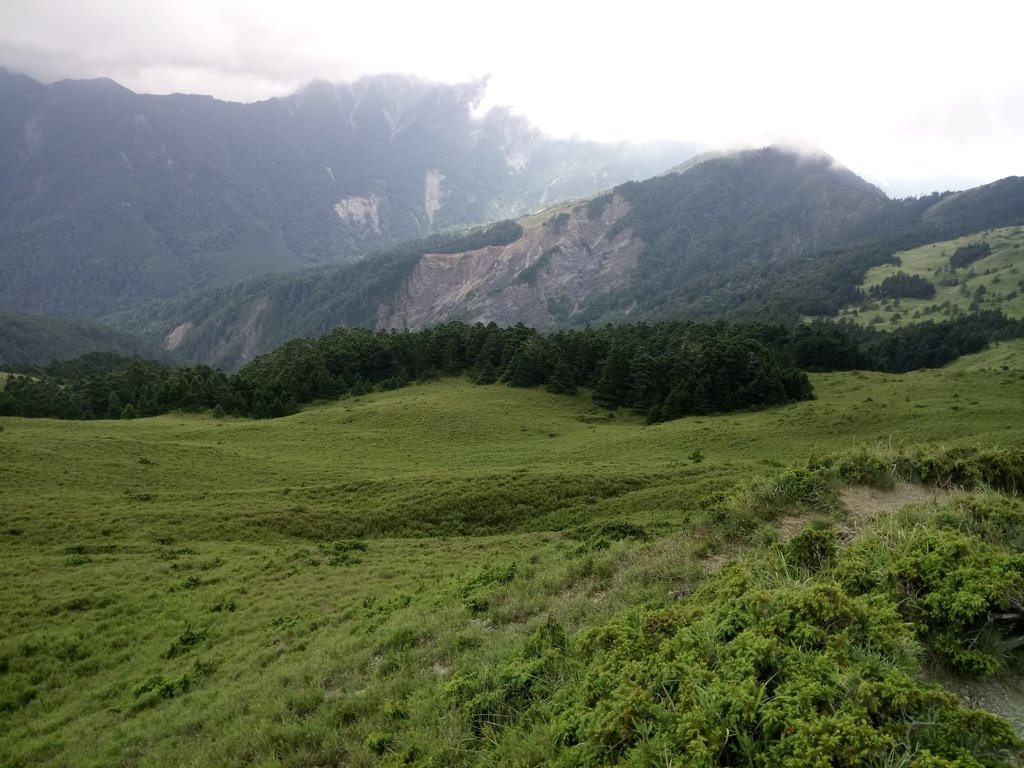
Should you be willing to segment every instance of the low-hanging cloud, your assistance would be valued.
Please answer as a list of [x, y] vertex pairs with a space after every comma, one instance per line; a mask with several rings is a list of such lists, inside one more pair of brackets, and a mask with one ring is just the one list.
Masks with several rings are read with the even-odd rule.
[[285, 94], [312, 80], [349, 81], [374, 72], [403, 72], [446, 82], [469, 81], [492, 72], [484, 106], [508, 105], [549, 133], [605, 140], [682, 139], [709, 145], [762, 143], [766, 139], [819, 147], [859, 173], [877, 178], [948, 171], [982, 180], [1024, 171], [1024, 71], [1017, 62], [1017, 35], [1024, 19], [1024, 8], [977, 0], [968, 8], [949, 8], [920, 0], [867, 0], [846, 6], [785, 0], [770, 4], [742, 1], [675, 4], [638, 0], [611, 13], [589, 2], [522, 0], [513, 7], [454, 0], [431, 3], [326, 4], [312, 0], [291, 0], [286, 4], [264, 0], [6, 0], [0, 4], [0, 64], [44, 81], [107, 76], [138, 92], [197, 92], [231, 100], [251, 101]]

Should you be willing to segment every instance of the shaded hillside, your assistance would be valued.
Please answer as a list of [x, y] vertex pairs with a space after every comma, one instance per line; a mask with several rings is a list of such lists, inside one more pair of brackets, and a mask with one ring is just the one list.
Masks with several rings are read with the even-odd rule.
[[455, 253], [505, 245], [518, 240], [524, 232], [516, 222], [507, 221], [459, 233], [436, 234], [375, 254], [372, 258], [342, 267], [307, 270], [283, 276], [264, 276], [182, 298], [142, 306], [109, 318], [116, 327], [135, 329], [142, 337], [177, 354], [180, 358], [205, 363], [231, 370], [293, 338], [321, 334], [338, 325], [375, 327], [379, 307], [393, 296], [409, 278], [424, 253]]
[[233, 368], [293, 337], [316, 335], [336, 325], [417, 328], [454, 319], [547, 327], [572, 326], [623, 320], [706, 319], [730, 318], [793, 321], [802, 316], [830, 316], [865, 297], [860, 287], [869, 268], [892, 262], [896, 251], [998, 224], [1024, 223], [1024, 180], [1014, 177], [966, 192], [893, 200], [829, 158], [771, 148], [728, 155], [711, 155], [664, 176], [624, 185], [588, 201], [564, 204], [520, 221], [524, 236], [483, 248], [443, 249], [442, 256], [430, 242], [412, 243], [360, 265], [262, 279], [115, 316], [111, 321], [197, 361]]
[[851, 238], [891, 204], [885, 194], [827, 156], [809, 156], [772, 148], [709, 159], [677, 173], [623, 186], [618, 190], [633, 206], [628, 221], [645, 245], [629, 294], [645, 314], [666, 314], [701, 303], [710, 291], [726, 286], [739, 295], [743, 285], [755, 283], [765, 270], [808, 252], [818, 252], [828, 246]]
[[651, 175], [691, 154], [691, 148], [678, 145], [640, 147], [551, 140], [504, 109], [494, 109], [479, 119], [472, 114], [485, 84], [440, 85], [400, 76], [374, 76], [347, 85], [315, 83], [290, 96], [252, 104], [227, 103], [203, 96], [136, 94], [109, 80], [64, 81], [48, 86], [0, 69], [0, 308], [74, 316], [97, 316], [153, 298], [168, 297], [257, 274], [349, 261], [374, 249], [440, 229], [503, 218], [564, 197], [590, 193], [625, 180]]
[[44, 365], [54, 360], [66, 360], [94, 352], [109, 352], [124, 356], [136, 356], [166, 360], [170, 359], [170, 354], [154, 345], [102, 324], [83, 320], [66, 320], [21, 314], [0, 313], [0, 369], [18, 365]]

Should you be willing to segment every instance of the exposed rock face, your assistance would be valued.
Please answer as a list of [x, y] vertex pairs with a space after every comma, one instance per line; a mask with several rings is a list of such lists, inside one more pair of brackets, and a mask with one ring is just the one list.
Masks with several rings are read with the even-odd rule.
[[617, 194], [598, 216], [590, 220], [586, 204], [547, 212], [524, 222], [525, 235], [508, 246], [492, 246], [460, 254], [424, 254], [409, 280], [392, 301], [379, 307], [377, 327], [414, 329], [455, 319], [512, 325], [519, 322], [536, 327], [548, 327], [568, 320], [580, 312], [588, 295], [623, 285], [636, 262], [642, 246], [630, 230], [614, 226], [628, 211], [628, 203]]
[[375, 232], [380, 232], [380, 197], [375, 194], [368, 196], [351, 196], [343, 199], [334, 205], [335, 213], [346, 223], [372, 227]]
[[[267, 323], [266, 319], [271, 303], [269, 296], [261, 295], [253, 299], [246, 308], [244, 315], [230, 317], [221, 326], [215, 335], [215, 341], [203, 359], [215, 365], [224, 365], [225, 361], [230, 361], [234, 367], [240, 366], [266, 350]], [[168, 351], [175, 351], [189, 340], [197, 325], [190, 320], [175, 327], [163, 340], [162, 347]]]
[[425, 175], [424, 184], [425, 189], [424, 194], [424, 208], [427, 218], [428, 228], [433, 226], [435, 216], [441, 209], [443, 202], [443, 194], [442, 183], [446, 176], [436, 169], [430, 171]]
[[256, 356], [261, 349], [260, 344], [264, 334], [263, 330], [264, 318], [270, 304], [268, 297], [263, 296], [254, 304], [246, 317], [242, 318], [236, 323], [232, 334], [228, 335], [215, 347], [214, 352], [215, 359], [228, 356], [229, 351], [233, 351], [242, 362], [247, 362]]
[[172, 351], [178, 348], [189, 332], [193, 329], [194, 325], [191, 321], [187, 321], [175, 327], [165, 338], [162, 345], [165, 350]]

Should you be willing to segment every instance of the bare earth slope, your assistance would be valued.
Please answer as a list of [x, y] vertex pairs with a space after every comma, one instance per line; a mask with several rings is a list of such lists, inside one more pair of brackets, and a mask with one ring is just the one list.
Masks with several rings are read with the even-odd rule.
[[590, 218], [586, 204], [526, 221], [524, 237], [506, 246], [491, 246], [460, 254], [425, 254], [401, 291], [378, 311], [378, 328], [419, 328], [453, 319], [511, 325], [517, 322], [544, 327], [579, 313], [587, 296], [623, 285], [636, 262], [641, 246], [630, 230], [612, 226], [629, 212], [629, 204], [617, 194], [598, 216]]

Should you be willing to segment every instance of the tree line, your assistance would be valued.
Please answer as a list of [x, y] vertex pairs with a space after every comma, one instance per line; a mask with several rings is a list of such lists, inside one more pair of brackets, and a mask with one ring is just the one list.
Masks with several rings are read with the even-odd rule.
[[316, 339], [295, 339], [245, 365], [233, 376], [205, 365], [171, 368], [152, 361], [96, 353], [39, 368], [26, 368], [10, 376], [0, 396], [0, 415], [73, 419], [107, 419], [151, 416], [178, 410], [213, 410], [218, 414], [270, 419], [296, 412], [306, 403], [398, 388], [414, 382], [465, 374], [478, 383], [540, 388], [563, 394], [589, 389], [595, 403], [605, 408], [632, 408], [654, 422], [694, 413], [710, 413], [771, 405], [813, 396], [806, 376], [796, 367], [784, 329], [767, 326], [681, 323], [619, 326], [544, 334], [520, 324], [512, 327], [453, 322], [420, 331], [378, 331], [339, 327]]
[[101, 353], [12, 373], [0, 395], [0, 415], [73, 419], [109, 419], [153, 416], [174, 411], [214, 410], [215, 414], [269, 419], [297, 412], [303, 404], [397, 388], [445, 376], [467, 376], [480, 385], [499, 383], [516, 387], [543, 387], [557, 395], [587, 390], [596, 406], [632, 409], [653, 423], [693, 415], [763, 407], [814, 397], [805, 371], [872, 370], [895, 372], [942, 365], [998, 339], [1024, 337], [1024, 321], [1008, 319], [999, 312], [981, 312], [941, 323], [927, 322], [888, 332], [828, 321], [797, 325], [669, 323], [621, 325], [543, 333], [520, 324], [512, 327], [454, 322], [419, 331], [379, 331], [339, 327], [315, 339], [295, 339], [247, 364], [233, 376], [205, 365], [171, 368], [152, 361]]

